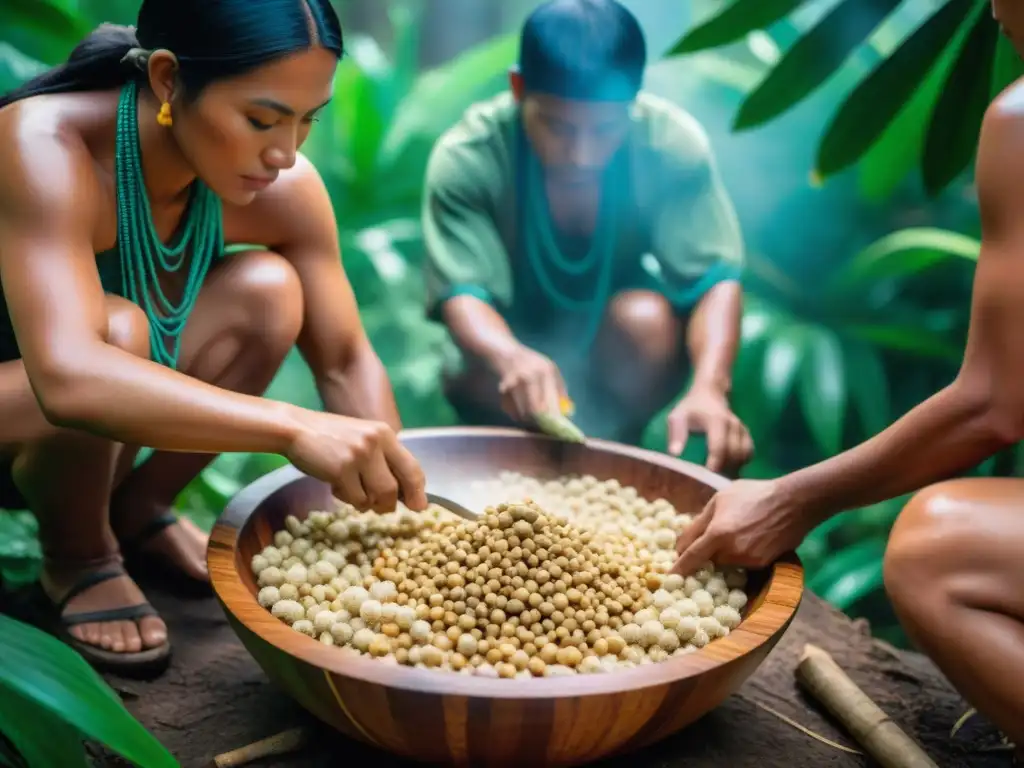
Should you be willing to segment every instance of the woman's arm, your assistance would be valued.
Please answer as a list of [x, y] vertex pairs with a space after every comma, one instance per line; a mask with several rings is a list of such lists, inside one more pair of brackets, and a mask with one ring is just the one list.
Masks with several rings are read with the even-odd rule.
[[92, 243], [97, 199], [102, 199], [91, 156], [78, 139], [53, 132], [10, 130], [14, 117], [0, 134], [5, 146], [0, 152], [0, 164], [5, 170], [0, 180], [0, 277], [29, 379], [45, 416], [56, 425], [85, 430], [123, 442], [151, 446], [158, 449], [203, 452], [254, 451], [285, 454], [302, 431], [300, 410], [258, 398], [231, 393], [138, 357], [108, 343], [104, 292], [97, 273]]
[[310, 367], [327, 411], [355, 417], [383, 421], [397, 431], [402, 427], [388, 374], [367, 337], [352, 288], [344, 269], [338, 240], [337, 225], [330, 198], [317, 171], [307, 159], [299, 155], [296, 165], [281, 175], [275, 183], [240, 214], [247, 227], [243, 239], [267, 245], [288, 260], [298, 272], [303, 289], [305, 318], [297, 345]]

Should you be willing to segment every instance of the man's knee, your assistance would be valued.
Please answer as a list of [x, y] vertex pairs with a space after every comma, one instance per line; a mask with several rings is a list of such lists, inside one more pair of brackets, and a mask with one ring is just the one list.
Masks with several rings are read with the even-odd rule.
[[239, 260], [232, 282], [232, 296], [240, 302], [244, 312], [246, 333], [250, 333], [267, 347], [284, 354], [294, 345], [302, 328], [304, 301], [302, 286], [297, 270], [283, 257], [270, 251], [253, 251], [231, 257]]
[[682, 325], [671, 305], [665, 297], [652, 291], [638, 290], [619, 293], [612, 298], [607, 311], [607, 321], [615, 341], [625, 346], [643, 362], [652, 363], [664, 363], [674, 359], [680, 351], [682, 338]]

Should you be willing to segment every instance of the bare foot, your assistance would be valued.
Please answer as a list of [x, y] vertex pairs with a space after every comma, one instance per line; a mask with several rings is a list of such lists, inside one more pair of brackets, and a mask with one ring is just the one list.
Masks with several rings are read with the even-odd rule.
[[189, 577], [198, 581], [208, 583], [209, 577], [206, 560], [206, 553], [209, 536], [196, 526], [192, 521], [185, 517], [180, 517], [176, 524], [165, 527], [146, 541], [140, 547], [140, 551], [165, 559], [174, 567]]
[[[149, 616], [134, 620], [124, 620], [74, 625], [68, 628], [69, 633], [79, 641], [105, 650], [120, 653], [133, 653], [158, 646], [167, 641], [167, 627], [159, 617]], [[69, 601], [63, 612], [65, 616], [83, 613], [135, 606], [145, 602], [146, 598], [131, 578], [126, 575], [108, 580], [89, 588]], [[46, 594], [57, 603], [84, 575], [109, 569], [109, 565], [82, 570], [62, 571], [47, 566], [41, 574], [41, 582]]]
[[[206, 553], [209, 537], [190, 520], [179, 515], [176, 524], [166, 526], [139, 543], [138, 552], [161, 560], [187, 577], [202, 583], [210, 583], [206, 561]], [[167, 513], [168, 509], [164, 507], [157, 507], [146, 501], [120, 494], [115, 496], [111, 506], [111, 521], [118, 539], [124, 544], [130, 541], [152, 521]]]

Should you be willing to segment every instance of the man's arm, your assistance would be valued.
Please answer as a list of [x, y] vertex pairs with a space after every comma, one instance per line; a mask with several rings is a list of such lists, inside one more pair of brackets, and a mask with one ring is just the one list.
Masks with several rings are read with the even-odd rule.
[[296, 165], [253, 203], [244, 215], [263, 236], [259, 240], [286, 258], [297, 271], [304, 290], [303, 327], [297, 345], [311, 369], [320, 395], [328, 412], [385, 422], [398, 432], [401, 423], [387, 372], [366, 335], [352, 287], [343, 268], [334, 213], [328, 194], [318, 173], [309, 161], [300, 156]]
[[732, 369], [739, 344], [742, 309], [741, 277], [744, 243], [735, 210], [718, 172], [713, 153], [706, 135], [693, 120], [682, 120], [668, 135], [663, 151], [667, 154], [665, 182], [666, 189], [656, 218], [653, 241], [660, 271], [659, 282], [663, 293], [680, 316], [688, 316], [687, 344], [694, 373], [693, 387], [725, 395], [731, 389]]
[[687, 344], [694, 371], [692, 388], [708, 390], [727, 396], [732, 389], [732, 371], [739, 345], [742, 310], [742, 289], [738, 280], [728, 280], [719, 283], [709, 290], [698, 303], [690, 318], [687, 330]]
[[493, 218], [493, 198], [489, 188], [495, 181], [492, 177], [496, 171], [477, 147], [457, 142], [446, 136], [440, 140], [431, 154], [426, 173], [422, 220], [426, 253], [427, 315], [443, 321], [459, 348], [495, 366], [521, 349], [511, 330], [496, 307], [497, 303], [508, 305], [511, 300], [511, 279], [507, 254]]
[[957, 474], [1024, 438], [1024, 218], [1019, 215], [1024, 206], [1024, 111], [1019, 106], [1022, 88], [1019, 84], [990, 107], [982, 128], [976, 170], [982, 228], [982, 245], [974, 280], [970, 325], [963, 364], [955, 381], [872, 439], [833, 458], [778, 480], [780, 499], [808, 512], [813, 523], [840, 511], [897, 497]]

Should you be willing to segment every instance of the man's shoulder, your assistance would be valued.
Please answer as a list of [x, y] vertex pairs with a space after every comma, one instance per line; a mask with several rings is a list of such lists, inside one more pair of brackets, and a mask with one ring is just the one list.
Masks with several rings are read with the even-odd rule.
[[441, 134], [434, 145], [428, 166], [428, 178], [435, 179], [448, 178], [450, 174], [475, 176], [481, 174], [491, 179], [500, 174], [500, 169], [507, 166], [517, 112], [516, 102], [510, 91], [504, 91], [492, 97], [472, 104], [464, 111], [459, 120]]
[[517, 116], [517, 106], [514, 98], [510, 91], [504, 91], [492, 97], [472, 104], [463, 112], [457, 122], [443, 132], [437, 141], [437, 146], [452, 150], [502, 146], [506, 144]]
[[711, 144], [706, 130], [692, 114], [677, 104], [665, 98], [646, 91], [640, 91], [633, 106], [634, 140], [637, 147], [667, 158], [672, 166], [677, 164], [689, 167], [706, 163], [711, 156]]

